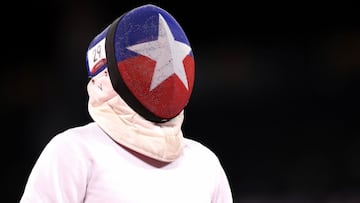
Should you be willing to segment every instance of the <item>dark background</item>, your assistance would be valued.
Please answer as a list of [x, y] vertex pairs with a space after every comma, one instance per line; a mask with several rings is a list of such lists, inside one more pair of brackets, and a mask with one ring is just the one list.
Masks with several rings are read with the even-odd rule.
[[228, 175], [234, 194], [234, 202], [360, 202], [360, 149], [359, 124], [360, 28], [358, 12], [355, 6], [345, 1], [329, 2], [281, 1], [134, 1], [66, 0], [62, 1], [13, 1], [2, 6], [2, 76], [0, 81], [2, 110], [1, 119], [3, 132], [1, 154], [3, 160], [1, 177], [5, 202], [18, 202], [30, 171], [42, 149], [55, 134], [68, 128], [84, 124], [90, 121], [87, 111], [87, 75], [85, 61], [86, 50], [91, 40], [116, 18], [125, 12], [144, 3], [153, 3], [169, 11], [178, 21], [186, 32], [194, 53], [196, 65], [196, 78], [193, 95], [186, 110], [184, 128], [185, 136], [201, 141], [218, 155]]

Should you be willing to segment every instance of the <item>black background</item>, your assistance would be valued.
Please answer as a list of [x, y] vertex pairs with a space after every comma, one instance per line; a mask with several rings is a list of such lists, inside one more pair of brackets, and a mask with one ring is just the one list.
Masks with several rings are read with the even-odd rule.
[[87, 112], [87, 75], [85, 61], [86, 50], [91, 40], [116, 18], [128, 10], [146, 3], [153, 3], [169, 11], [178, 21], [186, 32], [194, 53], [196, 66], [196, 79], [192, 98], [186, 110], [184, 128], [185, 136], [201, 141], [218, 155], [228, 175], [234, 194], [234, 202], [335, 202], [360, 201], [360, 160], [359, 111], [360, 25], [356, 6], [344, 1], [332, 2], [280, 1], [130, 1], [68, 0], [64, 1], [14, 1], [2, 6], [2, 77], [0, 81], [2, 110], [1, 119], [3, 128], [1, 154], [3, 162], [2, 183], [6, 202], [18, 202], [30, 171], [42, 149], [55, 134], [65, 129], [87, 123], [90, 119]]

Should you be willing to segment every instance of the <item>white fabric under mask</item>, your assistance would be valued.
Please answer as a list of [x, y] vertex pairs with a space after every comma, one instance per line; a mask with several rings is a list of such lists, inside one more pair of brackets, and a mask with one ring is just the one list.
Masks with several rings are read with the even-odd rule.
[[124, 101], [115, 91], [112, 86], [107, 70], [107, 68], [89, 81], [87, 88], [89, 96], [88, 110], [91, 117], [111, 138], [120, 144], [142, 154], [161, 161], [170, 162], [176, 159], [181, 155], [183, 147], [183, 135], [181, 129], [184, 117], [184, 113], [183, 111], [176, 117], [164, 123], [156, 123], [146, 120], [138, 114], [130, 107]]

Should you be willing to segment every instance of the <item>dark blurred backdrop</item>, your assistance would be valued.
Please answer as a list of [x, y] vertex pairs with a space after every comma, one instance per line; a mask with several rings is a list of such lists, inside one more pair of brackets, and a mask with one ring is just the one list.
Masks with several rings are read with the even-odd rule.
[[2, 6], [2, 78], [0, 82], [2, 111], [1, 115], [2, 129], [1, 155], [3, 160], [1, 178], [6, 202], [18, 202], [30, 171], [44, 146], [55, 134], [68, 128], [84, 124], [90, 121], [87, 111], [87, 75], [85, 61], [86, 50], [91, 40], [116, 18], [125, 12], [144, 3], [153, 3], [169, 11], [178, 21], [186, 32], [193, 49], [196, 65], [196, 78], [193, 95], [187, 108], [184, 126], [185, 136], [201, 141], [218, 155], [228, 175], [234, 194], [235, 202], [360, 202], [360, 141], [359, 130], [360, 28], [358, 13], [356, 6], [344, 1], [326, 2], [286, 1], [134, 1], [67, 0], [63, 1], [12, 1]]

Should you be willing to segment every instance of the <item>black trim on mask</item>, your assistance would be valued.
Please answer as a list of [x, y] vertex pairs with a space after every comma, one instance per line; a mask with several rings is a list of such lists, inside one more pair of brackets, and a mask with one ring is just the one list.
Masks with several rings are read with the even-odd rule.
[[171, 119], [161, 118], [157, 116], [150, 111], [142, 105], [139, 101], [131, 92], [124, 82], [118, 69], [115, 53], [114, 41], [115, 33], [118, 23], [125, 14], [115, 20], [111, 25], [106, 35], [106, 40], [105, 45], [106, 55], [108, 67], [109, 75], [112, 85], [114, 89], [129, 106], [133, 109], [140, 115], [146, 119], [153, 122], [162, 123], [166, 122]]

